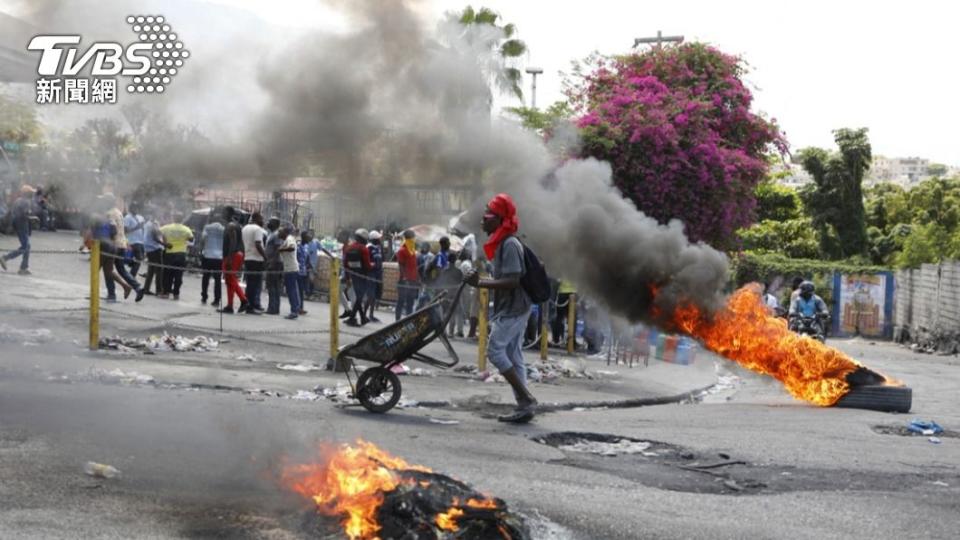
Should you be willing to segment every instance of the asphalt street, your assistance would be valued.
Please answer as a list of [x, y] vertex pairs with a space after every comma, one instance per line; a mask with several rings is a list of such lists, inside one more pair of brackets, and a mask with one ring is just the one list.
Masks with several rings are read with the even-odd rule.
[[[960, 523], [960, 362], [956, 356], [923, 355], [894, 344], [857, 339], [830, 342], [868, 366], [899, 378], [914, 389], [913, 410], [908, 414], [817, 407], [793, 400], [776, 381], [742, 371], [724, 361], [702, 354], [693, 367], [651, 361], [649, 366], [607, 365], [605, 359], [552, 355], [549, 365], [562, 368], [562, 375], [532, 384], [535, 395], [559, 408], [524, 426], [503, 425], [491, 418], [509, 402], [509, 388], [469, 371], [423, 371], [403, 377], [405, 406], [382, 415], [371, 414], [343, 399], [344, 378], [318, 369], [326, 359], [329, 340], [327, 304], [309, 302], [309, 315], [291, 323], [275, 317], [226, 316], [221, 334], [219, 317], [199, 302], [199, 278], [189, 277], [179, 303], [151, 298], [104, 306], [103, 334], [137, 339], [165, 332], [187, 336], [206, 335], [221, 342], [210, 352], [86, 351], [86, 260], [76, 253], [35, 254], [32, 276], [0, 275], [0, 538], [308, 538], [311, 509], [277, 484], [281, 464], [310, 455], [319, 443], [366, 439], [409, 461], [451, 475], [502, 499], [527, 518], [536, 538], [956, 538]], [[615, 441], [646, 443], [647, 453], [604, 456], [576, 450], [577, 443]], [[678, 396], [714, 385], [713, 389], [677, 403], [632, 408], [592, 407], [582, 404]], [[935, 444], [926, 436], [903, 436], [903, 427], [914, 417], [936, 421], [948, 430]], [[74, 234], [35, 235], [38, 250], [67, 251], [79, 245]], [[124, 472], [120, 479], [99, 479], [83, 474], [86, 461], [109, 463]], [[462, 366], [476, 366], [476, 344], [457, 340]], [[346, 344], [369, 330], [352, 330], [340, 338]], [[13, 241], [0, 236], [0, 247]]]

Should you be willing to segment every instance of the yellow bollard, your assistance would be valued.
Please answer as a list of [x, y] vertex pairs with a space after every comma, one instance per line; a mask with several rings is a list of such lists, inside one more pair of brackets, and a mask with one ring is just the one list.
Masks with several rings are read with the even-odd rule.
[[576, 327], [576, 311], [577, 295], [573, 293], [569, 295], [567, 325], [567, 350], [568, 354], [573, 354], [575, 351]]
[[339, 277], [340, 269], [340, 260], [335, 258], [331, 258], [330, 263], [329, 287], [330, 333], [330, 356], [331, 362], [336, 359], [339, 347], [338, 345], [339, 305], [339, 289], [340, 281]]
[[99, 277], [100, 269], [100, 241], [96, 239], [93, 243], [90, 254], [90, 280], [89, 325], [89, 350], [94, 351], [99, 349], [99, 299], [100, 281]]
[[487, 351], [488, 329], [489, 294], [489, 290], [485, 288], [479, 288], [477, 292], [479, 306], [478, 321], [478, 369], [485, 372], [487, 361], [486, 355]]
[[548, 358], [548, 316], [547, 309], [549, 305], [549, 302], [544, 302], [540, 308], [541, 320], [540, 333], [541, 331], [540, 340], [540, 357], [542, 361], [546, 361]]

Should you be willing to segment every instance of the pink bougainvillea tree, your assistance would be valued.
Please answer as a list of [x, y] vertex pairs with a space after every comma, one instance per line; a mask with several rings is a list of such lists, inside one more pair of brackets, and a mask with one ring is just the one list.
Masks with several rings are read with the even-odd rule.
[[579, 116], [577, 121], [582, 140], [580, 154], [611, 162], [615, 185], [645, 213], [664, 223], [675, 218], [684, 222], [688, 236], [723, 249], [735, 245], [735, 231], [754, 222], [754, 188], [766, 175], [770, 151], [786, 152], [786, 144], [775, 122], [750, 111], [752, 95], [741, 79], [745, 69], [740, 59], [703, 44], [693, 43], [618, 57], [594, 59], [592, 72], [581, 75], [566, 91]]

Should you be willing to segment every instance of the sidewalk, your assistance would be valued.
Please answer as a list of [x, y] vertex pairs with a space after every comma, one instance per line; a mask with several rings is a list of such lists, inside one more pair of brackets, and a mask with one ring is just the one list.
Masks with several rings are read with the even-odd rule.
[[[218, 385], [238, 389], [261, 389], [288, 395], [318, 387], [334, 388], [347, 382], [344, 375], [318, 369], [303, 373], [278, 369], [277, 364], [307, 364], [322, 368], [328, 358], [331, 338], [329, 304], [309, 301], [304, 308], [310, 313], [292, 322], [276, 316], [222, 315], [199, 301], [200, 275], [187, 274], [179, 302], [147, 296], [138, 304], [132, 298], [113, 304], [101, 303], [101, 336], [141, 337], [166, 331], [171, 334], [198, 335], [229, 340], [219, 351], [208, 353], [166, 353], [154, 356], [118, 356], [110, 352], [82, 353], [75, 356], [100, 369], [134, 371], [152, 376], [157, 382]], [[543, 382], [532, 382], [530, 387], [541, 403], [567, 408], [595, 403], [609, 406], [647, 400], [670, 400], [717, 383], [712, 355], [701, 350], [695, 363], [689, 366], [669, 364], [651, 358], [649, 366], [607, 366], [605, 358], [576, 356], [570, 357], [552, 349], [546, 372], [564, 371], [567, 375]], [[59, 329], [77, 343], [86, 343], [86, 311], [89, 288], [88, 258], [76, 254], [32, 257], [33, 277], [0, 272], [0, 287], [7, 293], [0, 300], [0, 312], [33, 318], [38, 324], [53, 328], [69, 318], [71, 325]], [[477, 342], [453, 338], [451, 342], [460, 359], [459, 370], [441, 370], [410, 361], [408, 367], [430, 376], [401, 376], [404, 399], [440, 403], [512, 403], [510, 387], [496, 377], [488, 383], [474, 373], [464, 373], [465, 366], [478, 366]], [[340, 325], [339, 346], [343, 346], [394, 321], [393, 311], [378, 311], [381, 321], [358, 329]], [[66, 246], [75, 244], [75, 237], [52, 235], [42, 238], [44, 247], [56, 247], [66, 239]], [[446, 359], [446, 351], [437, 340], [425, 348], [426, 353]], [[528, 367], [541, 366], [538, 350], [525, 352]], [[262, 358], [256, 362], [237, 360], [247, 351]], [[281, 313], [289, 309], [284, 298]]]

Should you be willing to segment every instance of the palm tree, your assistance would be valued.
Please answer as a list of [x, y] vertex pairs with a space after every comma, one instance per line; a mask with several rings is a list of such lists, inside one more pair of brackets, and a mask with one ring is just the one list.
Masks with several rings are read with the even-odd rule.
[[[515, 65], [517, 60], [527, 53], [527, 45], [521, 40], [516, 38], [516, 27], [511, 23], [499, 25], [500, 15], [489, 8], [483, 7], [475, 11], [471, 6], [467, 6], [458, 16], [458, 22], [466, 28], [462, 37], [472, 45], [479, 45], [496, 53], [499, 63], [488, 76], [492, 77], [497, 86], [501, 91], [511, 93], [521, 99], [523, 95], [521, 87], [522, 73]], [[469, 31], [487, 27], [499, 30], [499, 32], [471, 32]], [[475, 42], [481, 39], [481, 43]]]

